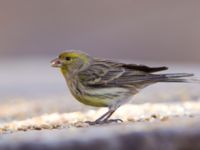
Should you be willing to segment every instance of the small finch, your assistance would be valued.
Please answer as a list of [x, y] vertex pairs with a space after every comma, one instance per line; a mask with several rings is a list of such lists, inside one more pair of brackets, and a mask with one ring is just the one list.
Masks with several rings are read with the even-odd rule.
[[129, 64], [123, 63], [92, 57], [87, 54], [80, 51], [64, 51], [55, 59], [51, 61], [51, 66], [60, 68], [62, 73], [73, 96], [79, 101], [84, 104], [97, 107], [108, 107], [108, 111], [100, 117], [93, 122], [87, 122], [92, 125], [95, 124], [101, 124], [105, 123], [123, 121], [119, 119], [115, 119], [109, 120], [112, 114], [122, 105], [128, 102], [132, 96], [133, 96], [137, 93], [142, 89], [152, 84], [160, 82], [200, 82], [198, 80], [187, 78], [193, 76], [193, 74], [187, 73], [161, 74], [155, 74], [153, 73], [169, 69], [163, 66], [161, 67], [150, 67], [143, 65]]

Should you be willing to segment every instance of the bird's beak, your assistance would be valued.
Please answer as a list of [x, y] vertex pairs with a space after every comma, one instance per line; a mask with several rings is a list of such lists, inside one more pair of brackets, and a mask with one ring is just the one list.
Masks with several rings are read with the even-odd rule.
[[51, 61], [51, 66], [54, 67], [61, 67], [62, 65], [61, 60], [60, 62], [59, 58], [57, 58]]

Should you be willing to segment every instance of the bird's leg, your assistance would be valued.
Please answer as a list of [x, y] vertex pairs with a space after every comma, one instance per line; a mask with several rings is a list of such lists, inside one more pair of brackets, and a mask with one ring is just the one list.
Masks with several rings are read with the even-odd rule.
[[110, 116], [115, 112], [117, 108], [113, 109], [114, 108], [109, 108], [109, 110], [104, 114], [93, 122], [86, 122], [90, 124], [90, 125], [101, 124], [102, 124], [114, 122], [124, 122], [120, 119], [113, 119], [109, 120]]
[[108, 121], [108, 119], [115, 111], [116, 110], [109, 109], [107, 112], [97, 119], [94, 121], [98, 124], [104, 123], [107, 119]]
[[111, 116], [110, 113], [111, 113], [110, 108], [109, 110], [97, 119], [94, 121], [87, 121], [85, 122], [91, 125], [100, 124], [102, 123], [102, 120], [105, 120], [103, 119], [109, 115], [110, 116]]
[[102, 120], [102, 123], [106, 123], [117, 122], [124, 122], [120, 119], [109, 119], [111, 116], [116, 110], [117, 109], [112, 110], [111, 108], [111, 112]]
[[110, 108], [109, 110], [97, 119], [96, 118], [95, 122], [102, 122], [100, 121], [105, 120], [103, 119], [108, 117], [106, 116], [111, 116], [113, 112], [111, 112]]
[[116, 110], [111, 110], [113, 109], [109, 110], [109, 114], [101, 121], [107, 121]]

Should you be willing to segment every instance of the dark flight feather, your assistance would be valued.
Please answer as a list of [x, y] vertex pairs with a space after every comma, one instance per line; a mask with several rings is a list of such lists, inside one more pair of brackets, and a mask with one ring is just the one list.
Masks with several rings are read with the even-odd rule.
[[149, 67], [144, 65], [140, 65], [128, 64], [122, 64], [122, 68], [123, 67], [127, 69], [135, 70], [142, 71], [147, 73], [151, 73], [161, 71], [163, 71], [168, 69], [169, 68], [164, 66], [160, 67]]

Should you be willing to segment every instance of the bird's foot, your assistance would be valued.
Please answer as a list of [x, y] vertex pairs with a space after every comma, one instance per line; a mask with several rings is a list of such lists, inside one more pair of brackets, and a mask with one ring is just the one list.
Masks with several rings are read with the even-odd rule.
[[120, 119], [110, 119], [108, 120], [98, 120], [91, 122], [93, 121], [86, 121], [86, 123], [88, 123], [90, 125], [99, 125], [113, 123], [121, 123], [124, 121]]

